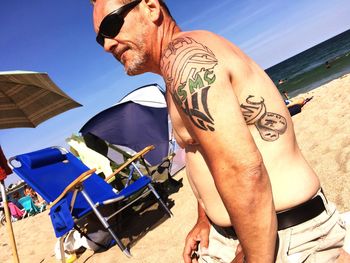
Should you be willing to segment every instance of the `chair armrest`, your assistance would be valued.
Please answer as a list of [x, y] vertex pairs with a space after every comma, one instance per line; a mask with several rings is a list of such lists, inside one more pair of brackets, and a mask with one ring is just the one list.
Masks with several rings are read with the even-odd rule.
[[144, 156], [147, 153], [155, 148], [154, 145], [151, 145], [144, 148], [144, 149], [137, 153], [133, 156], [130, 158], [113, 172], [111, 175], [106, 178], [105, 179], [106, 183], [107, 182], [113, 177], [116, 175], [126, 167], [132, 163], [134, 161], [139, 158]]
[[94, 168], [83, 173], [68, 185], [60, 195], [52, 202], [46, 207], [49, 208], [50, 208], [60, 201], [63, 197], [77, 185], [81, 183], [90, 177], [96, 170], [95, 168]]

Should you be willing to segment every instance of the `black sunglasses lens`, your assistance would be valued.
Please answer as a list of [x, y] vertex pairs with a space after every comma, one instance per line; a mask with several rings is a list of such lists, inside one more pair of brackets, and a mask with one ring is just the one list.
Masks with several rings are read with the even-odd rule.
[[102, 22], [100, 26], [100, 34], [106, 37], [113, 38], [118, 34], [124, 22], [124, 19], [118, 14], [111, 14], [111, 15], [105, 18]]
[[98, 44], [100, 44], [103, 48], [104, 46], [104, 38], [99, 32], [97, 36], [96, 35], [96, 40]]
[[104, 40], [106, 37], [109, 38], [113, 38], [118, 35], [119, 32], [124, 22], [124, 19], [117, 14], [112, 14], [105, 18], [101, 23], [99, 32], [96, 38], [97, 43], [104, 47]]
[[131, 2], [114, 11], [108, 15], [102, 20], [98, 34], [96, 38], [96, 41], [102, 46], [104, 46], [104, 39], [107, 38], [114, 38], [117, 36], [121, 29], [123, 25], [124, 21], [123, 14], [124, 14], [129, 11], [142, 1], [141, 0], [138, 0]]

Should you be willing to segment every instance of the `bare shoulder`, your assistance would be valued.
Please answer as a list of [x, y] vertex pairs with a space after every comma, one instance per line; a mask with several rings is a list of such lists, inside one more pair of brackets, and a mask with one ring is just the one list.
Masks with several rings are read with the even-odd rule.
[[161, 66], [163, 77], [166, 82], [167, 90], [169, 90], [173, 100], [183, 114], [187, 115], [191, 125], [202, 130], [214, 130], [214, 123], [212, 115], [209, 108], [209, 100], [212, 109], [219, 101], [222, 94], [231, 93], [232, 89], [230, 80], [231, 70], [232, 67], [227, 66], [228, 64], [233, 65], [235, 59], [229, 58], [229, 56], [234, 57], [233, 45], [219, 36], [206, 31], [192, 31], [178, 34], [168, 45], [163, 54]]
[[194, 31], [190, 31], [184, 32], [179, 33], [176, 37], [176, 39], [181, 38], [188, 38], [192, 39], [196, 42], [211, 48], [216, 49], [216, 47], [223, 48], [225, 48], [225, 46], [230, 47], [234, 46], [234, 44], [221, 36], [209, 31], [203, 30], [198, 30]]
[[[227, 116], [231, 115], [231, 120], [241, 121], [243, 116], [247, 125], [251, 126], [259, 124], [262, 116], [273, 117], [273, 122], [280, 124], [272, 139], [264, 134], [271, 134], [271, 129], [264, 128], [258, 129], [264, 141], [273, 141], [278, 139], [280, 134], [284, 134], [287, 127], [288, 112], [276, 88], [265, 72], [253, 61], [231, 42], [213, 33], [205, 31], [192, 31], [179, 33], [164, 51], [161, 65], [163, 77], [175, 103], [183, 114], [187, 115], [192, 125], [206, 131], [215, 131], [221, 117], [223, 124], [227, 124]], [[222, 114], [230, 109], [230, 113]], [[220, 105], [225, 105], [221, 110]], [[231, 125], [236, 127], [236, 123]]]
[[[167, 87], [172, 93], [176, 90], [184, 83], [188, 80], [189, 76], [196, 74], [200, 71], [212, 69], [218, 64], [217, 58], [212, 49], [208, 45], [209, 39], [210, 39], [209, 35], [216, 36], [215, 34], [205, 31], [192, 31], [190, 32], [182, 32], [175, 37], [168, 45], [163, 54], [161, 65], [162, 74], [166, 82]], [[194, 73], [194, 68], [196, 69]]]
[[200, 66], [204, 69], [207, 69], [216, 67], [217, 75], [220, 71], [222, 75], [227, 75], [234, 74], [233, 69], [240, 71], [244, 70], [248, 64], [247, 61], [250, 60], [242, 51], [231, 42], [216, 34], [208, 31], [191, 31], [189, 32], [181, 32], [169, 43], [162, 56], [161, 67], [162, 74], [167, 84], [167, 87], [173, 90], [174, 86], [181, 83], [181, 77], [186, 71], [186, 69], [191, 70], [193, 65]]

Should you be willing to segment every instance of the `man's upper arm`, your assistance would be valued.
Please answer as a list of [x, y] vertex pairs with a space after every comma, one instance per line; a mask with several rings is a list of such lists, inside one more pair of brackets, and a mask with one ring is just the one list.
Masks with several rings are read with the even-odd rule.
[[[207, 46], [202, 41], [185, 36], [185, 37], [176, 39], [170, 44], [164, 54], [162, 62], [163, 73], [167, 83], [167, 87], [171, 92], [174, 101], [179, 110], [185, 125], [190, 134], [200, 145], [207, 162], [215, 177], [216, 164], [220, 166], [221, 161], [224, 163], [230, 160], [230, 167], [242, 168], [243, 163], [249, 164], [250, 157], [256, 157], [257, 149], [247, 126], [242, 115], [240, 106], [231, 83], [228, 69], [223, 66], [228, 62], [223, 59], [225, 51], [219, 51], [220, 47], [213, 45], [214, 49]], [[219, 54], [218, 56], [213, 50], [217, 50]], [[215, 43], [219, 43], [216, 39]]]
[[[244, 59], [241, 61], [233, 56], [227, 43], [221, 43], [218, 37], [212, 35], [200, 36], [195, 33], [193, 38], [186, 35], [182, 38], [177, 38], [170, 44], [164, 54], [162, 62], [162, 72], [183, 122], [190, 135], [200, 145], [194, 148], [199, 150], [203, 156], [213, 177], [217, 189], [226, 208], [248, 261], [257, 262], [272, 262], [273, 259], [276, 233], [276, 218], [270, 183], [259, 152], [245, 120], [248, 115], [249, 105], [245, 105], [243, 117], [240, 104], [235, 93], [241, 86], [232, 85], [245, 85], [245, 90], [252, 91], [246, 83], [258, 83], [250, 80], [249, 66], [245, 67]], [[252, 132], [259, 137], [259, 132], [252, 127]], [[246, 104], [254, 101], [250, 97]], [[236, 81], [236, 78], [247, 81]]]

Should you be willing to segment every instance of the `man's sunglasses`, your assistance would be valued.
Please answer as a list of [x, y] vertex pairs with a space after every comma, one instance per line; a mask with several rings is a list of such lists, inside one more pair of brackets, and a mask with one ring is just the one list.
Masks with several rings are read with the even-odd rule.
[[109, 38], [111, 39], [117, 36], [120, 31], [122, 27], [124, 22], [124, 18], [125, 14], [132, 10], [135, 7], [143, 0], [137, 0], [129, 3], [123, 6], [118, 9], [113, 11], [106, 16], [105, 16], [100, 25], [99, 30], [99, 31], [96, 37], [96, 41], [103, 47], [104, 47], [104, 42], [105, 38]]

